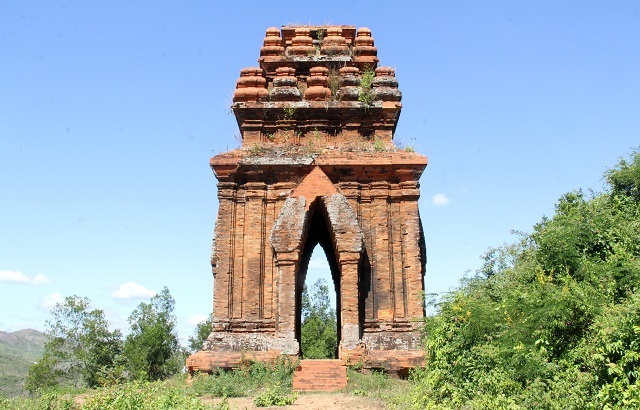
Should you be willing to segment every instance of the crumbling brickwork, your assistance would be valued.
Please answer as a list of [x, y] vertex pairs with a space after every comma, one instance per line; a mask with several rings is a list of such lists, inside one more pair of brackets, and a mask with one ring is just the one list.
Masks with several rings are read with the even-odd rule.
[[344, 362], [363, 361], [366, 366], [401, 372], [424, 361], [417, 330], [424, 313], [424, 291], [425, 248], [418, 206], [420, 176], [427, 164], [427, 158], [410, 150], [397, 149], [392, 141], [402, 105], [394, 68], [378, 67], [377, 51], [369, 29], [350, 26], [289, 26], [267, 29], [257, 68], [243, 68], [236, 84], [232, 108], [242, 135], [241, 148], [212, 157], [210, 164], [218, 180], [219, 207], [212, 253], [214, 281], [213, 331], [200, 352], [187, 359], [190, 371], [238, 366], [239, 358], [267, 360], [279, 354], [299, 355], [301, 294], [312, 249], [319, 244], [327, 255], [337, 295], [339, 356]]

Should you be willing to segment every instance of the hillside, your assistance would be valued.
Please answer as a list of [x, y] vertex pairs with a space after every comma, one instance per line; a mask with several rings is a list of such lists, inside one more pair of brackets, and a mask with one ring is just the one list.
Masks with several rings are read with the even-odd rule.
[[8, 332], [0, 331], [0, 394], [9, 397], [23, 394], [22, 386], [30, 366], [42, 356], [46, 339], [46, 334], [32, 329], [25, 329], [14, 332]]

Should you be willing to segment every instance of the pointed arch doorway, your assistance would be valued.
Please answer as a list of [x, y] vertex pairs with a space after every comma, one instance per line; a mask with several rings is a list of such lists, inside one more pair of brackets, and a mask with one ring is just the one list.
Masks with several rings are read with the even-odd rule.
[[[311, 254], [316, 245], [320, 245], [326, 254], [336, 292], [338, 353], [335, 357], [340, 357], [340, 348], [354, 349], [362, 337], [364, 300], [367, 281], [363, 262], [366, 258], [364, 244], [364, 236], [357, 222], [357, 216], [345, 196], [339, 193], [329, 179], [319, 167], [315, 167], [294, 190], [281, 209], [271, 234], [271, 242], [280, 280], [277, 291], [278, 295], [278, 335], [283, 338], [292, 338], [298, 345], [301, 334], [301, 304], [302, 292]], [[295, 303], [285, 303], [288, 299]]]
[[[319, 211], [314, 210], [311, 214], [306, 242], [303, 248], [300, 264], [296, 279], [296, 338], [300, 346], [300, 354], [302, 358], [338, 358], [338, 346], [340, 342], [340, 315], [336, 314], [340, 311], [340, 273], [329, 231], [325, 219]], [[320, 263], [316, 270], [322, 274], [310, 275], [310, 265], [312, 259]], [[322, 288], [315, 288], [316, 284], [328, 287], [326, 294]], [[307, 291], [307, 301], [303, 299], [305, 286]], [[305, 330], [305, 320], [309, 321]], [[311, 316], [305, 318], [305, 313]]]

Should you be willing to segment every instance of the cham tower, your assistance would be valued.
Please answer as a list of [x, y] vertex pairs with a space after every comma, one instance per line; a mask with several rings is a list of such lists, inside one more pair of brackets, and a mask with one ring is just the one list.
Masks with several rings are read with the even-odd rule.
[[216, 221], [211, 261], [214, 279], [213, 328], [201, 351], [187, 358], [188, 371], [210, 372], [217, 368], [237, 368], [243, 360], [269, 361], [282, 354], [294, 356], [300, 355], [301, 296], [312, 251], [319, 243], [327, 256], [337, 300], [338, 359], [344, 364], [361, 364], [366, 368], [382, 369], [402, 375], [425, 361], [418, 330], [426, 310], [423, 297], [426, 252], [418, 205], [420, 179], [428, 159], [410, 149], [397, 149], [393, 140], [402, 105], [394, 68], [380, 66], [370, 29], [351, 26], [286, 26], [267, 29], [257, 67], [241, 69], [231, 106], [242, 136], [242, 147], [211, 158], [210, 165], [218, 181], [219, 212]]

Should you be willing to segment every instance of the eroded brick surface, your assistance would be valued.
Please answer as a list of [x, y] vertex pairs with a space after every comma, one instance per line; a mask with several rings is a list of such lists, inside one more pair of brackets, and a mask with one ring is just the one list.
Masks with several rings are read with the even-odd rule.
[[293, 391], [331, 391], [343, 389], [347, 386], [347, 375], [346, 368], [341, 360], [300, 360], [298, 367], [294, 373], [292, 387]]
[[424, 241], [418, 207], [419, 181], [428, 159], [412, 150], [397, 149], [392, 140], [402, 106], [394, 68], [378, 67], [377, 49], [369, 29], [350, 26], [289, 26], [267, 29], [258, 67], [242, 69], [236, 85], [232, 106], [242, 137], [242, 147], [213, 157], [210, 164], [218, 180], [219, 211], [215, 227], [212, 261], [214, 280], [214, 311], [212, 332], [201, 351], [188, 359], [189, 370], [211, 371], [216, 367], [237, 367], [244, 354], [264, 361], [279, 353], [294, 355], [299, 354], [300, 311], [299, 307], [305, 264], [315, 244], [321, 244], [329, 256], [332, 276], [338, 290], [339, 354], [343, 362], [358, 360], [366, 366], [396, 372], [420, 365], [425, 358], [419, 344], [418, 326], [425, 313], [423, 300], [425, 259]]

